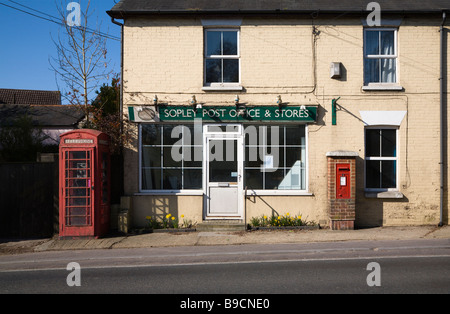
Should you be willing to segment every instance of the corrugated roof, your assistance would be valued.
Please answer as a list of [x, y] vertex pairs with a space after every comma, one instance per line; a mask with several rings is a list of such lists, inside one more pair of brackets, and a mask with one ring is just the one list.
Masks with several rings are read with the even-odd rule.
[[0, 104], [17, 104], [40, 105], [61, 105], [61, 95], [59, 91], [52, 91], [32, 90], [10, 89], [0, 89]]
[[[246, 1], [238, 0], [121, 0], [107, 13], [117, 18], [132, 14], [162, 14], [175, 13], [179, 14], [198, 13], [298, 13], [309, 13], [318, 11], [326, 13], [339, 12], [358, 13], [363, 12], [367, 12], [367, 6], [370, 0], [244, 0]], [[405, 13], [410, 12], [421, 13], [435, 13], [450, 10], [450, 0], [377, 0], [381, 7], [382, 13]]]
[[46, 106], [40, 105], [29, 105], [7, 104], [0, 104], [0, 126], [11, 126], [17, 118], [27, 115], [32, 118], [34, 124], [43, 127], [54, 127], [73, 126], [80, 122], [85, 116], [84, 112], [76, 106], [64, 105], [50, 105]]

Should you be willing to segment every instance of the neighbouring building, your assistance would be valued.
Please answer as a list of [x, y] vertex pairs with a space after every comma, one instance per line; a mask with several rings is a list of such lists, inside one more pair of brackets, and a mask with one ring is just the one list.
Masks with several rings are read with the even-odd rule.
[[61, 95], [59, 91], [26, 90], [16, 89], [0, 89], [0, 127], [7, 127], [12, 126], [17, 119], [26, 115], [31, 118], [35, 126], [40, 128], [47, 137], [42, 144], [59, 146], [59, 136], [66, 132], [79, 128], [80, 123], [85, 119], [85, 113], [76, 106], [61, 104]]
[[446, 0], [413, 1], [401, 0], [378, 0], [380, 10], [368, 8], [369, 1], [231, 1], [225, 0], [197, 1], [120, 0], [108, 13], [116, 24], [122, 21], [123, 43], [123, 112], [133, 123], [135, 138], [125, 149], [124, 202], [131, 215], [133, 227], [145, 226], [145, 217], [184, 216], [200, 224], [215, 221], [248, 223], [251, 217], [292, 214], [337, 229], [360, 227], [448, 223], [448, 117], [447, 113], [450, 65], [448, 61], [450, 13], [450, 2]]

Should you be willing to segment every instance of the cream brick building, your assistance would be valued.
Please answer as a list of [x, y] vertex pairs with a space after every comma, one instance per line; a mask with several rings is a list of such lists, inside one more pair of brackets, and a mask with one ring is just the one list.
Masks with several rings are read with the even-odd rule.
[[[444, 12], [450, 10], [449, 1], [378, 1], [381, 8], [380, 25], [369, 26], [375, 13], [367, 7], [369, 1], [297, 1], [236, 2], [232, 1], [136, 1], [122, 0], [108, 13], [123, 23], [123, 112], [132, 120], [136, 135], [125, 151], [125, 190], [133, 226], [145, 226], [145, 217], [183, 216], [199, 223], [220, 220], [248, 223], [252, 217], [292, 214], [328, 227], [330, 223], [329, 181], [348, 186], [355, 202], [354, 224], [358, 227], [448, 223], [448, 121], [447, 112], [450, 64], [448, 60], [450, 18], [446, 20]], [[353, 188], [349, 182], [327, 178], [327, 154], [331, 152], [348, 152], [356, 161], [356, 182]], [[337, 68], [336, 77], [330, 73], [332, 62]], [[441, 133], [441, 97], [444, 116]], [[444, 156], [441, 170], [441, 150]], [[181, 151], [181, 160], [175, 157]]]

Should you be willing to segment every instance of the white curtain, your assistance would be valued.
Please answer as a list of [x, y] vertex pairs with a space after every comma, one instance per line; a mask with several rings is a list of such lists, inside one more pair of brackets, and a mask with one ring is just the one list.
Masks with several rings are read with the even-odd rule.
[[[365, 55], [366, 53], [364, 76], [365, 84], [372, 83], [396, 83], [396, 58], [383, 58], [382, 56], [395, 56], [395, 31], [366, 31], [365, 48]], [[373, 56], [380, 56], [379, 58], [373, 58]], [[372, 56], [372, 58], [367, 58], [367, 56]]]
[[[390, 58], [388, 59], [380, 59], [381, 65], [380, 63], [381, 69], [381, 83], [396, 83], [396, 58]], [[392, 56], [395, 54], [394, 39], [394, 31], [381, 31], [380, 34], [380, 55], [387, 55]]]

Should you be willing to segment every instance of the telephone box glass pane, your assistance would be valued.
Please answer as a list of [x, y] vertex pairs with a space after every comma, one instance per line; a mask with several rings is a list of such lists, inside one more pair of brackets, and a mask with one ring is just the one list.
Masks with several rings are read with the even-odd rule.
[[102, 170], [101, 168], [102, 174], [102, 204], [108, 204], [108, 155], [107, 153], [103, 153], [102, 156]]

